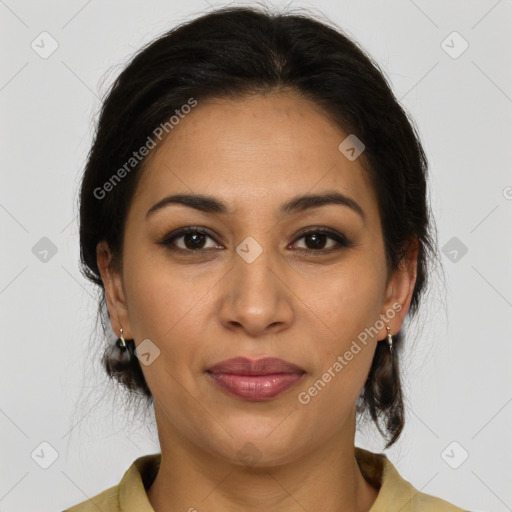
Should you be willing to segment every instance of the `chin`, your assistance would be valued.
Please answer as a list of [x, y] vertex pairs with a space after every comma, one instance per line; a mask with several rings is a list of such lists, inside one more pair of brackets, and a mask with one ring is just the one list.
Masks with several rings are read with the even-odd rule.
[[209, 451], [215, 452], [217, 456], [228, 462], [249, 467], [270, 467], [285, 464], [294, 460], [299, 456], [300, 446], [299, 436], [295, 435], [290, 428], [286, 429], [282, 426], [283, 416], [273, 420], [267, 419], [263, 421], [254, 418], [238, 419], [236, 423], [221, 423], [225, 430], [218, 425], [216, 429], [218, 436], [212, 437], [212, 429], [204, 433], [209, 445]]

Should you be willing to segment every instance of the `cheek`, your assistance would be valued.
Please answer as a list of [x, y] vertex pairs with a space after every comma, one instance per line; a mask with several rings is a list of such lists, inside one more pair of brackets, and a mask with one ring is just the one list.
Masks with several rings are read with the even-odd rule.
[[135, 340], [139, 343], [145, 339], [151, 340], [160, 350], [158, 365], [142, 368], [148, 380], [160, 382], [168, 380], [169, 376], [160, 374], [166, 370], [181, 381], [188, 378], [187, 369], [197, 368], [201, 362], [198, 358], [205, 340], [206, 324], [212, 313], [212, 296], [208, 290], [215, 290], [215, 284], [218, 279], [215, 273], [202, 271], [198, 266], [187, 274], [174, 265], [162, 254], [157, 257], [148, 252], [133, 252], [125, 261], [125, 281], [130, 323]]
[[297, 294], [305, 298], [304, 303], [317, 317], [316, 323], [325, 331], [325, 338], [329, 347], [343, 348], [344, 344], [355, 338], [362, 331], [375, 323], [381, 312], [385, 279], [381, 269], [376, 261], [365, 261], [364, 254], [354, 258], [354, 262], [344, 264], [337, 268], [333, 267], [327, 272], [318, 273], [313, 279], [304, 280]]
[[131, 268], [129, 262], [126, 262], [126, 291], [129, 298], [128, 311], [132, 332], [138, 346], [142, 340], [149, 339], [159, 350], [158, 356], [149, 364], [141, 364], [141, 369], [155, 401], [166, 404], [165, 410], [175, 408], [184, 411], [187, 407], [187, 394], [183, 392], [184, 388], [191, 389], [188, 372], [197, 362], [197, 337], [189, 328], [198, 328], [194, 321], [199, 310], [198, 298], [190, 286], [180, 281], [178, 274], [170, 272], [154, 263], [145, 265], [136, 265]]
[[[147, 249], [139, 251], [135, 250], [128, 253], [124, 261], [128, 311], [131, 325], [136, 340], [147, 338], [165, 341], [188, 315], [194, 315], [195, 307], [200, 302], [208, 283], [190, 282], [179, 269], [173, 266], [161, 251]], [[137, 245], [132, 243], [132, 248]]]
[[366, 380], [373, 358], [377, 338], [371, 336], [371, 328], [379, 318], [381, 312], [385, 275], [378, 260], [360, 253], [357, 257], [336, 269], [332, 268], [328, 275], [318, 274], [315, 279], [315, 286], [305, 287], [300, 293], [307, 297], [305, 312], [309, 309], [314, 312], [317, 334], [312, 333], [312, 322], [304, 328], [309, 331], [308, 339], [314, 340], [314, 345], [308, 347], [312, 359], [316, 361], [311, 376], [301, 389], [306, 393], [305, 401], [310, 400], [310, 411], [317, 410], [318, 414], [334, 414], [339, 420], [334, 424], [340, 424], [342, 417], [355, 402]]
[[[341, 427], [352, 410], [365, 383], [374, 355], [376, 339], [366, 334], [364, 330], [373, 326], [379, 317], [381, 304], [379, 293], [381, 280], [377, 279], [378, 273], [373, 273], [366, 267], [366, 273], [361, 273], [349, 271], [340, 273], [323, 283], [322, 292], [308, 295], [311, 300], [308, 304], [323, 321], [315, 323], [323, 334], [314, 336], [309, 326], [309, 339], [315, 342], [308, 347], [311, 358], [315, 363], [312, 368], [312, 373], [298, 392], [303, 392], [298, 401], [305, 406], [304, 412], [312, 423], [316, 417], [322, 420], [314, 426], [321, 431], [331, 431]], [[329, 422], [323, 421], [327, 417], [331, 418]]]

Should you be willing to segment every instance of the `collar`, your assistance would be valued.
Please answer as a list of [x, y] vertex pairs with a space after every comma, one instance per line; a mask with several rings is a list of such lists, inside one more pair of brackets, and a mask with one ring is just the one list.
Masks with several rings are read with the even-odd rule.
[[[365, 479], [380, 490], [377, 498], [369, 512], [386, 512], [390, 510], [401, 510], [401, 512], [408, 512], [418, 510], [417, 506], [423, 504], [430, 510], [435, 506], [437, 511], [459, 511], [460, 509], [443, 501], [421, 493], [407, 481], [403, 479], [385, 454], [372, 452], [355, 446], [355, 458]], [[161, 453], [154, 453], [137, 458], [126, 472], [117, 488], [118, 494], [119, 510], [123, 512], [154, 512], [146, 493], [157, 474], [161, 460]]]

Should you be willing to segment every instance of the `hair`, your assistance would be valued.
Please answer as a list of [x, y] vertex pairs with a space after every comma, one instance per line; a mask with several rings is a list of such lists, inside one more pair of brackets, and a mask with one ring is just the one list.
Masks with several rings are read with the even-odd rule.
[[[355, 135], [366, 145], [361, 160], [376, 191], [388, 272], [395, 271], [404, 260], [412, 244], [418, 244], [417, 276], [408, 313], [409, 318], [416, 314], [427, 280], [427, 271], [436, 251], [426, 189], [427, 161], [414, 124], [397, 101], [383, 73], [369, 55], [337, 27], [308, 15], [270, 12], [264, 8], [233, 7], [218, 9], [181, 24], [142, 48], [131, 60], [115, 80], [103, 101], [82, 181], [80, 195], [80, 269], [85, 277], [100, 287], [98, 309], [100, 313], [105, 310], [105, 293], [97, 264], [96, 247], [104, 239], [112, 252], [111, 269], [121, 270], [125, 220], [147, 157], [139, 162], [100, 199], [96, 193], [133, 155], [134, 150], [144, 145], [154, 131], [192, 98], [199, 102], [211, 98], [235, 98], [278, 91], [295, 91], [320, 107], [326, 116], [346, 133]], [[385, 343], [378, 342], [370, 370], [357, 404], [358, 415], [368, 414], [386, 441], [386, 448], [396, 442], [404, 427], [405, 416], [399, 362], [404, 336], [402, 330], [395, 334], [392, 354]], [[105, 351], [101, 362], [108, 374], [132, 392], [141, 393], [151, 403], [152, 397], [134, 350], [134, 340], [126, 340], [129, 357], [115, 357], [112, 346]]]

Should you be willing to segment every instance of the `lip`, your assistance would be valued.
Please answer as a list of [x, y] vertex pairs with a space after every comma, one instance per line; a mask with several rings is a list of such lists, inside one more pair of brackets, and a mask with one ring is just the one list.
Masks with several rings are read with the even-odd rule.
[[296, 365], [281, 359], [268, 357], [257, 360], [253, 360], [243, 357], [236, 357], [216, 364], [207, 370], [207, 374], [215, 384], [228, 393], [248, 401], [262, 401], [269, 400], [283, 393], [293, 387], [302, 377], [306, 372]]

